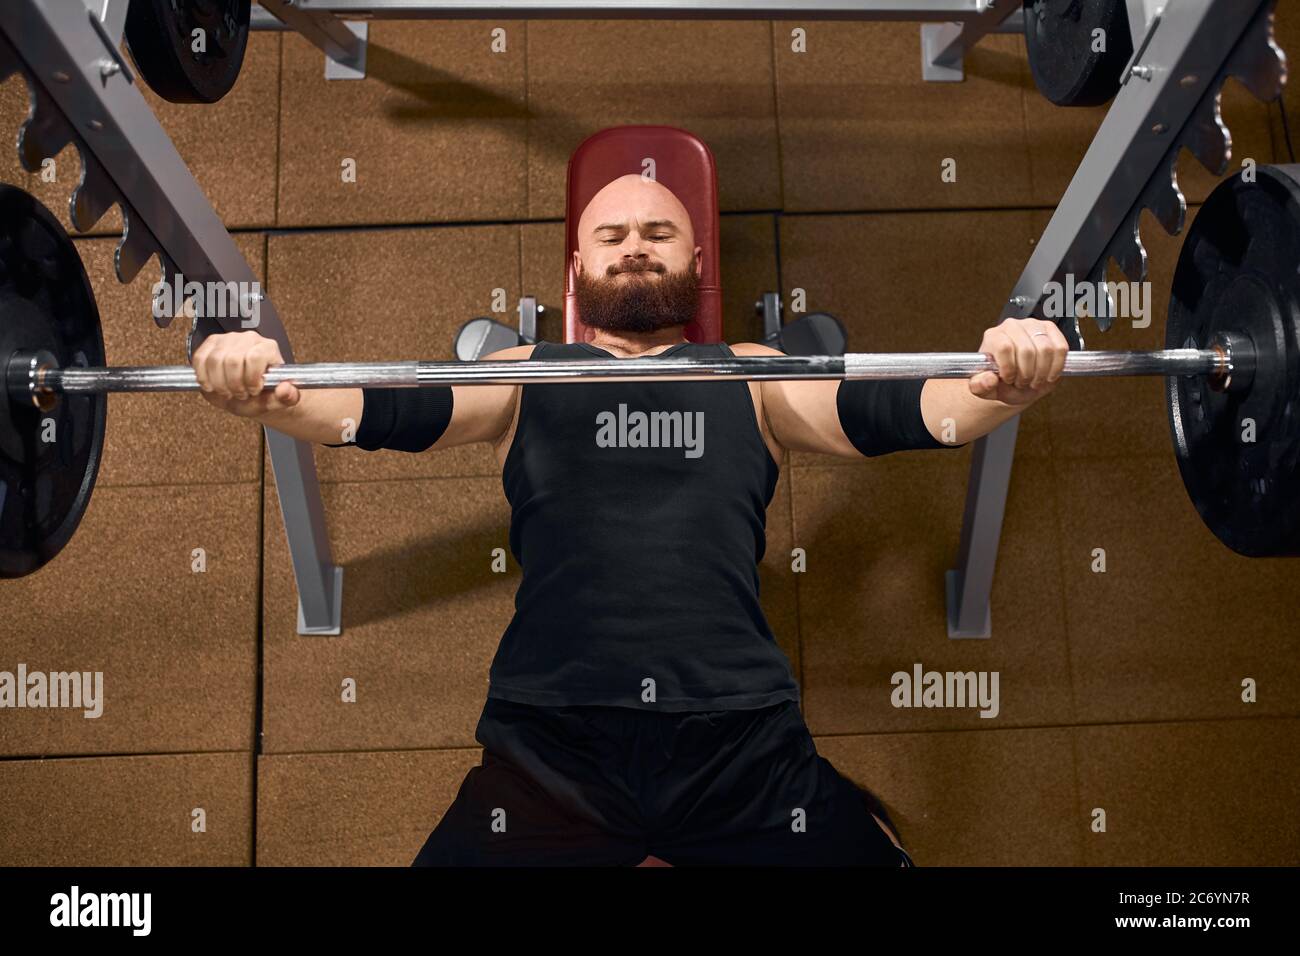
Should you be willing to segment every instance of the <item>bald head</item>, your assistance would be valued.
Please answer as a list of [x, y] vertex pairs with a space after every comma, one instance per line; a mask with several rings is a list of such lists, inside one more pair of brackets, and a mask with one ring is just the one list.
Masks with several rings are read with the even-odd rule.
[[662, 184], [633, 173], [613, 180], [596, 193], [581, 214], [578, 224], [578, 248], [572, 253], [579, 312], [585, 323], [611, 331], [649, 332], [690, 322], [694, 316], [702, 256], [689, 214], [677, 197]]
[[659, 183], [637, 174], [628, 174], [611, 181], [595, 194], [581, 214], [578, 225], [578, 247], [574, 256], [575, 271], [587, 271], [597, 276], [613, 275], [621, 267], [639, 259], [647, 263], [657, 263], [668, 272], [700, 271], [700, 249], [696, 247], [694, 229], [688, 212], [671, 190]]

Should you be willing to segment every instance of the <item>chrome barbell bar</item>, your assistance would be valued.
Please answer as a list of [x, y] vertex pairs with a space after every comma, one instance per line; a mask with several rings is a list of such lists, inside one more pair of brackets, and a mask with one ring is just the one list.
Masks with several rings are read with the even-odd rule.
[[[840, 356], [743, 356], [712, 358], [650, 357], [567, 360], [491, 360], [471, 362], [399, 362], [286, 364], [270, 367], [263, 376], [264, 389], [289, 381], [301, 388], [412, 387], [551, 383], [685, 380], [690, 381], [742, 380], [964, 378], [999, 368], [987, 353], [934, 352], [930, 353], [851, 353]], [[44, 407], [58, 394], [199, 391], [200, 385], [191, 366], [58, 367], [52, 354], [44, 351], [20, 350], [13, 353], [5, 372], [10, 398]], [[1187, 348], [1150, 351], [1080, 351], [1067, 354], [1062, 376], [1210, 375], [1227, 387], [1233, 378], [1252, 374], [1255, 355], [1247, 340], [1224, 336], [1207, 349]]]

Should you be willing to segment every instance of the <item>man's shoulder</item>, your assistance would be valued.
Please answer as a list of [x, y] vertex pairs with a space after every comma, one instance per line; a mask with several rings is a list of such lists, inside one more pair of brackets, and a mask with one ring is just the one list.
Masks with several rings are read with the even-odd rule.
[[782, 355], [786, 354], [774, 348], [763, 344], [750, 342], [733, 343], [729, 346], [734, 354], [740, 356], [753, 356]]
[[537, 346], [533, 344], [528, 344], [502, 349], [480, 357], [477, 361], [492, 360], [525, 360], [530, 358]]

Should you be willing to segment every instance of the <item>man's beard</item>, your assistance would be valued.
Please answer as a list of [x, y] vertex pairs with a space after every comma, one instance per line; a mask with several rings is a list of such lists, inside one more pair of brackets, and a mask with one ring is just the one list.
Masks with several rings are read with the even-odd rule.
[[[677, 325], [685, 325], [694, 319], [698, 300], [698, 279], [693, 270], [671, 272], [656, 264], [619, 270], [595, 280], [585, 271], [577, 273], [575, 289], [580, 320], [586, 325], [607, 331], [618, 332], [646, 333]], [[656, 272], [659, 277], [616, 278], [617, 271]]]

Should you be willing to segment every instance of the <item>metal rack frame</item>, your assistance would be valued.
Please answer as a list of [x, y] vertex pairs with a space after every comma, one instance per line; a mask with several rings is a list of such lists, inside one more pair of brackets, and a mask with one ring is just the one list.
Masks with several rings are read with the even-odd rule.
[[1021, 32], [1022, 24], [1020, 0], [810, 0], [797, 6], [785, 0], [620, 0], [501, 2], [490, 0], [447, 0], [443, 2], [414, 2], [398, 0], [262, 0], [253, 12], [253, 29], [294, 29], [321, 49], [326, 56], [326, 78], [351, 79], [364, 77], [368, 19], [628, 19], [887, 20], [921, 22], [921, 66], [923, 79], [943, 83], [963, 80], [963, 55], [989, 32]]
[[[1112, 256], [1132, 279], [1144, 278], [1146, 265], [1137, 225], [1141, 209], [1150, 207], [1171, 233], [1181, 229], [1185, 204], [1172, 173], [1179, 150], [1185, 145], [1219, 174], [1226, 170], [1231, 142], [1218, 114], [1219, 87], [1231, 72], [1263, 99], [1274, 98], [1285, 79], [1285, 62], [1271, 39], [1272, 0], [1179, 0], [1158, 11], [1154, 0], [1126, 0], [1134, 37], [1141, 39], [1124, 83], [1010, 296], [1008, 315], [1040, 315], [1044, 284], [1070, 275], [1101, 279]], [[71, 202], [70, 217], [77, 229], [88, 229], [116, 202], [126, 225], [115, 259], [119, 280], [129, 282], [155, 253], [167, 280], [180, 273], [195, 281], [253, 282], [254, 275], [146, 102], [120, 47], [127, 0], [8, 0], [0, 5], [0, 79], [22, 70], [28, 82], [32, 107], [19, 139], [20, 156], [29, 171], [71, 142], [81, 153], [84, 176]], [[937, 80], [960, 80], [960, 56], [989, 31], [1015, 28], [1018, 0], [815, 0], [802, 4], [765, 0], [597, 0], [589, 2], [461, 0], [419, 3], [390, 0], [260, 0], [266, 12], [324, 50], [328, 76], [364, 76], [367, 19], [596, 19], [617, 18], [922, 21], [922, 75]], [[333, 563], [311, 446], [265, 428], [299, 594], [298, 631], [302, 634], [339, 634], [341, 629], [342, 569]], [[1018, 424], [1014, 419], [975, 444], [957, 565], [946, 577], [950, 637], [990, 636], [989, 600]], [[294, 362], [288, 336], [269, 296], [259, 302], [261, 333], [276, 339], [287, 362]], [[233, 329], [240, 318], [203, 321]], [[1076, 325], [1066, 333], [1083, 345]], [[254, 24], [271, 24], [260, 12]]]
[[[1103, 282], [1111, 258], [1131, 282], [1147, 278], [1147, 257], [1139, 231], [1140, 213], [1148, 208], [1170, 235], [1182, 230], [1186, 203], [1177, 182], [1176, 163], [1184, 146], [1217, 176], [1225, 173], [1231, 154], [1231, 138], [1218, 109], [1222, 84], [1230, 73], [1240, 79], [1260, 100], [1278, 97], [1286, 78], [1285, 59], [1272, 40], [1272, 0], [1178, 0], [1155, 12], [1141, 31], [1134, 31], [1136, 51], [1124, 74], [1121, 87], [1014, 288], [1009, 304], [1011, 316], [1044, 318], [1042, 303], [1045, 284], [1075, 276]], [[1013, 419], [975, 443], [957, 567], [946, 575], [949, 637], [991, 637], [990, 596], [1019, 420]], [[1084, 347], [1077, 321], [1066, 332], [1072, 347]], [[1113, 308], [1095, 318], [1103, 331], [1110, 325]]]
[[[257, 279], [141, 93], [132, 70], [119, 50], [127, 0], [87, 0], [86, 5], [65, 0], [8, 0], [0, 5], [0, 79], [22, 70], [29, 85], [30, 112], [19, 136], [20, 157], [29, 172], [39, 168], [41, 159], [57, 155], [68, 143], [75, 143], [82, 159], [82, 180], [72, 198], [70, 217], [79, 230], [89, 229], [115, 202], [121, 208], [125, 229], [114, 258], [119, 281], [130, 282], [150, 258], [157, 254], [166, 282], [181, 272], [189, 281], [253, 283]], [[268, 428], [266, 433], [299, 593], [299, 634], [339, 634], [343, 571], [333, 563], [311, 446]], [[260, 333], [275, 339], [288, 362], [293, 348], [269, 296], [259, 303]], [[221, 323], [232, 330], [239, 317]]]

